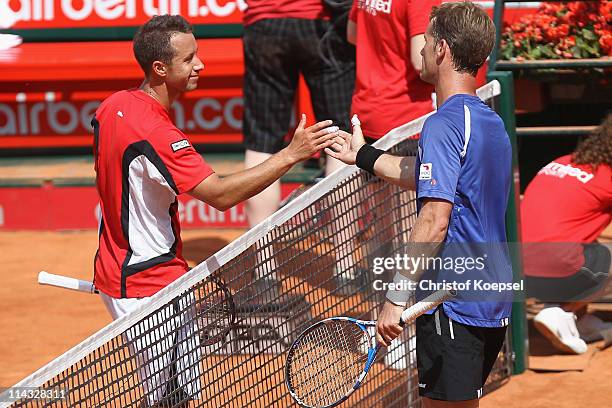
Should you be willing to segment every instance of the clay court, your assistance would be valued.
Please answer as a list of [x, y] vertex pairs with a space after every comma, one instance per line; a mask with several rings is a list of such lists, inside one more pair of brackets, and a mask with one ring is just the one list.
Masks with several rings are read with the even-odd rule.
[[[72, 231], [68, 232], [0, 232], [0, 246], [3, 250], [0, 256], [1, 274], [4, 283], [0, 289], [1, 322], [4, 329], [0, 342], [0, 386], [10, 386], [106, 325], [111, 321], [99, 297], [56, 288], [39, 286], [36, 282], [38, 272], [42, 269], [55, 273], [91, 280], [92, 258], [98, 244], [95, 231]], [[612, 376], [612, 348], [599, 351], [600, 342], [591, 345], [586, 357], [558, 356], [541, 357], [538, 363], [546, 365], [558, 367], [558, 371], [542, 372], [528, 370], [523, 374], [511, 378], [509, 382], [483, 399], [481, 407], [576, 407], [580, 406], [599, 407], [609, 406], [609, 380]], [[190, 230], [184, 232], [185, 254], [191, 264], [197, 264], [243, 233], [240, 229], [229, 230], [211, 229], [207, 230]], [[530, 341], [540, 355], [553, 354], [552, 349], [539, 337], [532, 333]]]

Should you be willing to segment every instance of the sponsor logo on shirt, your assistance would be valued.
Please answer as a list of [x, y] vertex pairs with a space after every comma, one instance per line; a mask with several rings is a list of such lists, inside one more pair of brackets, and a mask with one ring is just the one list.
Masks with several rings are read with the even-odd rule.
[[358, 0], [357, 7], [363, 9], [372, 15], [377, 15], [378, 12], [382, 12], [387, 14], [391, 13], [392, 0]]
[[420, 388], [426, 388], [426, 384], [424, 383], [419, 383], [418, 386]]
[[178, 141], [171, 144], [171, 145], [173, 152], [177, 152], [177, 151], [191, 146], [188, 140], [187, 139], [183, 139], [183, 140]]
[[420, 165], [419, 176], [419, 180], [431, 180], [432, 178], [432, 163], [424, 163]]
[[556, 177], [563, 179], [567, 176], [571, 177], [575, 177], [579, 182], [585, 183], [589, 182], [594, 176], [593, 174], [572, 166], [569, 164], [562, 164], [555, 162], [551, 162], [538, 172], [538, 174], [548, 175]]

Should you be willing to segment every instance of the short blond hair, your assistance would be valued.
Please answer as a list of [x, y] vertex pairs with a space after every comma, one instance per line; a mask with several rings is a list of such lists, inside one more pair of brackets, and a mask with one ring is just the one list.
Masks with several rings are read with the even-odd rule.
[[468, 73], [475, 76], [479, 68], [485, 63], [495, 44], [495, 27], [491, 19], [483, 9], [470, 1], [462, 2], [446, 3], [433, 8], [430, 15], [431, 33], [437, 45], [443, 39], [449, 46], [456, 71]]

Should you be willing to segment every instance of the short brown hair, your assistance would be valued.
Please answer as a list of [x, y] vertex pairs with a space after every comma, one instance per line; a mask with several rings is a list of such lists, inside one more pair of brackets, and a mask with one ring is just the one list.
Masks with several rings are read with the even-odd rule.
[[612, 168], [612, 113], [610, 113], [588, 138], [581, 142], [573, 154], [572, 158], [573, 164], [591, 165], [594, 170], [600, 165], [606, 165]]
[[495, 43], [495, 27], [492, 21], [483, 9], [473, 3], [467, 2], [446, 3], [432, 9], [430, 16], [431, 33], [437, 45], [442, 39], [447, 42], [451, 51], [452, 59], [456, 71], [468, 73], [475, 76], [478, 70], [485, 62], [492, 50]]
[[153, 61], [161, 61], [167, 64], [171, 63], [175, 51], [171, 43], [172, 36], [176, 33], [192, 33], [192, 28], [188, 22], [181, 16], [177, 15], [163, 15], [152, 17], [149, 21], [139, 28], [133, 39], [133, 50], [136, 59], [146, 75], [149, 75]]

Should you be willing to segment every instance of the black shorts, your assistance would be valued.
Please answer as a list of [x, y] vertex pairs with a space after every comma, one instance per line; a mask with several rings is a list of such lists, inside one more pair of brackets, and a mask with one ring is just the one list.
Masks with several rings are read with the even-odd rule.
[[[355, 78], [355, 48], [346, 42], [344, 33], [331, 29], [328, 34], [336, 64], [321, 58], [319, 45], [324, 34], [328, 32], [332, 23], [326, 20], [317, 20], [288, 18], [262, 19], [245, 27], [243, 41], [245, 67], [244, 86], [244, 109], [243, 130], [245, 147], [250, 150], [267, 153], [275, 153], [282, 149], [285, 136], [289, 130], [299, 75], [303, 74], [310, 92], [313, 108], [317, 121], [330, 119], [343, 130], [350, 131], [350, 110]], [[315, 118], [308, 118], [308, 125], [314, 124]]]
[[525, 276], [525, 283], [527, 296], [535, 298], [542, 302], [556, 303], [563, 302], [573, 302], [583, 300], [602, 289], [607, 282], [611, 261], [611, 254], [607, 247], [597, 243], [583, 244], [584, 264], [575, 274], [569, 276], [557, 278], [553, 277], [541, 277]]
[[440, 305], [433, 314], [419, 316], [416, 321], [417, 361], [419, 384], [419, 395], [437, 400], [452, 401], [461, 401], [475, 399], [482, 396], [482, 388], [497, 358], [505, 339], [506, 327], [490, 328], [465, 325], [449, 319]]

